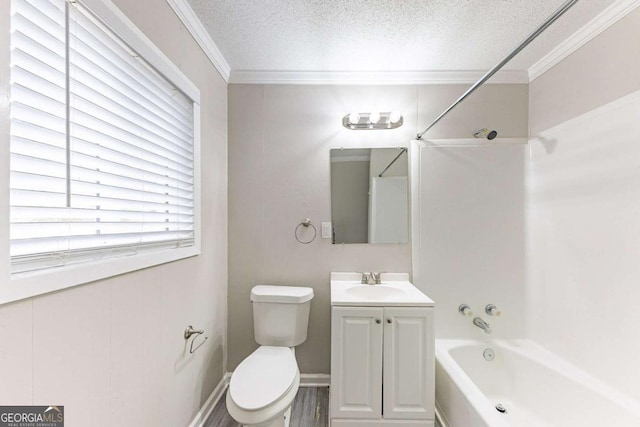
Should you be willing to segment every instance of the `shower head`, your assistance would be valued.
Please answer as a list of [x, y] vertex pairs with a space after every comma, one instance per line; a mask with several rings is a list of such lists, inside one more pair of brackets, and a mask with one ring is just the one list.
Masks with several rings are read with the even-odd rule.
[[485, 138], [489, 140], [492, 140], [496, 138], [498, 134], [496, 130], [490, 130], [486, 128], [482, 128], [474, 133], [473, 136], [476, 138]]

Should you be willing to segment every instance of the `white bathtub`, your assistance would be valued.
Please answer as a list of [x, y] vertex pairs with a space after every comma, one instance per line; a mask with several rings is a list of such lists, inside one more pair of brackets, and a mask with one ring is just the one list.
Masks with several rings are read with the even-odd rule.
[[[563, 427], [603, 427], [607, 426], [624, 427], [640, 426], [640, 403], [599, 382], [577, 368], [532, 342], [527, 340], [502, 341], [436, 340], [436, 402], [445, 427], [502, 427], [506, 426], [523, 427], [542, 427], [546, 426]], [[483, 351], [487, 348], [492, 348], [496, 356], [493, 361], [484, 360]], [[499, 413], [495, 407], [500, 402], [508, 411], [503, 414]]]

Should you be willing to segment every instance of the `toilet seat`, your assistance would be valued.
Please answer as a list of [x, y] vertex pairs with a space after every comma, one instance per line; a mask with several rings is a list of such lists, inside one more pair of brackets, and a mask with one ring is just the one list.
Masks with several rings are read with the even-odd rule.
[[232, 374], [226, 399], [229, 412], [234, 419], [242, 424], [255, 425], [265, 422], [283, 414], [292, 403], [299, 387], [299, 372], [293, 349], [286, 347], [261, 346], [243, 361]]
[[231, 378], [229, 390], [231, 398], [239, 408], [250, 411], [259, 410], [273, 403], [287, 393], [293, 385], [298, 369], [294, 354], [290, 348], [285, 347], [261, 346], [245, 359], [241, 363], [234, 372]]

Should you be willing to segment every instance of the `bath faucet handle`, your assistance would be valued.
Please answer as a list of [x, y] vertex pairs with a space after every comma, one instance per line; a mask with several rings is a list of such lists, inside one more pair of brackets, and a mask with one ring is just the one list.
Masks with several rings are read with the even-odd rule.
[[369, 274], [371, 273], [363, 272], [362, 275], [361, 280], [361, 284], [369, 284]]
[[497, 307], [493, 304], [489, 304], [485, 307], [485, 311], [488, 315], [497, 317], [501, 315], [501, 311], [497, 309]]
[[473, 316], [473, 313], [469, 305], [465, 304], [461, 304], [458, 308], [458, 310], [460, 314], [465, 315], [469, 317]]

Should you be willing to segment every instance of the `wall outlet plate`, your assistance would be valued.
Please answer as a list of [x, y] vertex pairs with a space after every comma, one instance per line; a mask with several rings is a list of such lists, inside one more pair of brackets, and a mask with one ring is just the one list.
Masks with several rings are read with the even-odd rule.
[[332, 229], [331, 222], [322, 222], [321, 225], [321, 235], [323, 239], [328, 239], [332, 238]]

